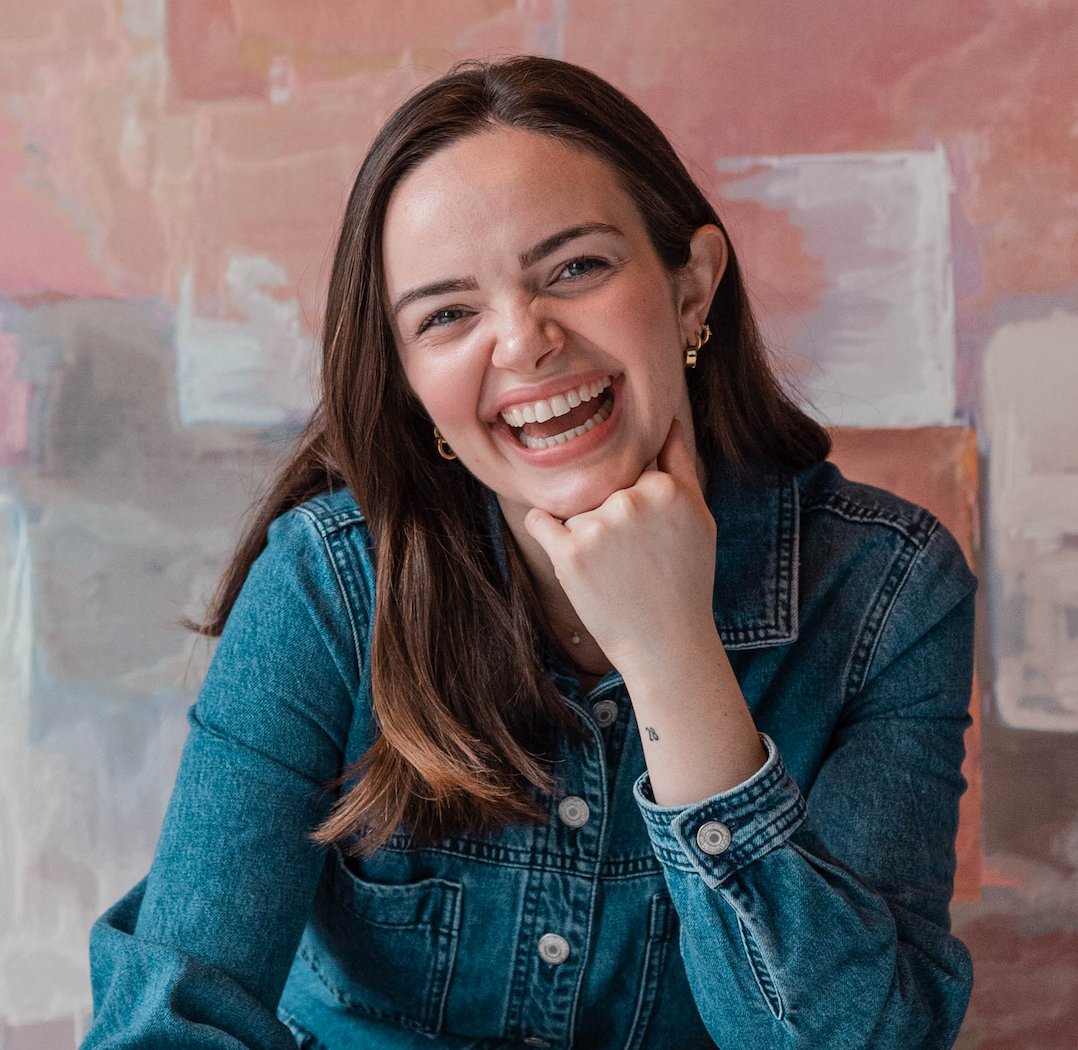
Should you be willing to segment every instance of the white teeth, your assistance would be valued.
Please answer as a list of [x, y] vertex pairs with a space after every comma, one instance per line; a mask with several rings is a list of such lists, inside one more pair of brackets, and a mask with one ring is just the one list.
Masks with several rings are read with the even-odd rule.
[[559, 395], [555, 395], [550, 401], [553, 416], [556, 417], [566, 414], [571, 411], [571, 407], [566, 397]]
[[519, 428], [526, 423], [544, 422], [552, 418], [564, 415], [573, 409], [597, 396], [612, 383], [610, 376], [582, 385], [576, 389], [555, 396], [548, 400], [539, 400], [531, 404], [514, 406], [501, 411], [501, 416], [511, 427]]
[[582, 424], [572, 429], [547, 438], [536, 438], [530, 437], [522, 432], [517, 435], [521, 443], [531, 449], [549, 448], [569, 442], [589, 431], [595, 426], [609, 418], [613, 407], [611, 403], [603, 403], [596, 413]]

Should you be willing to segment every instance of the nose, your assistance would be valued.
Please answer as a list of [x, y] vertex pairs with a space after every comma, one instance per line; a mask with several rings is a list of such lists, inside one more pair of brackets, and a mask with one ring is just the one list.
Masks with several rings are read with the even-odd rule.
[[518, 372], [527, 373], [538, 371], [562, 350], [565, 344], [565, 332], [557, 321], [535, 309], [536, 304], [532, 302], [515, 308], [505, 314], [495, 334], [495, 343], [491, 357], [492, 363], [497, 367]]

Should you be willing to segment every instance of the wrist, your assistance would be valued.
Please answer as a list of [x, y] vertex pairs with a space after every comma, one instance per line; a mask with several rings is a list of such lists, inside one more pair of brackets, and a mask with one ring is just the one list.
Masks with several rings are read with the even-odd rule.
[[637, 694], [646, 695], [658, 688], [664, 693], [676, 693], [680, 690], [691, 689], [696, 681], [715, 683], [717, 675], [721, 678], [732, 674], [726, 651], [710, 616], [705, 624], [673, 631], [663, 637], [655, 637], [623, 661], [612, 661], [619, 672], [631, 697]]

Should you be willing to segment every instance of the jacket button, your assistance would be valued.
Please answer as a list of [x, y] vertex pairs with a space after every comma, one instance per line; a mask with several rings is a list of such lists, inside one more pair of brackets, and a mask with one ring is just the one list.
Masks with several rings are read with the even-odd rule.
[[570, 828], [578, 828], [586, 824], [590, 816], [590, 810], [584, 799], [576, 796], [568, 796], [560, 801], [558, 807], [558, 815], [561, 821]]
[[723, 823], [716, 821], [708, 821], [699, 828], [696, 837], [697, 845], [707, 855], [717, 855], [722, 853], [730, 846], [732, 837], [728, 827]]
[[552, 933], [547, 933], [540, 938], [538, 944], [538, 952], [543, 961], [553, 965], [557, 965], [565, 961], [571, 952], [568, 942], [562, 936]]
[[610, 699], [601, 699], [594, 704], [592, 708], [592, 712], [596, 722], [600, 727], [605, 727], [611, 724], [617, 719], [618, 713], [618, 706], [616, 702]]

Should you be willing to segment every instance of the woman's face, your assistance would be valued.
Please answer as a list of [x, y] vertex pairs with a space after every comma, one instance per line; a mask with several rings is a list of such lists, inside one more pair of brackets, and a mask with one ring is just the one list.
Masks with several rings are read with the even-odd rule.
[[680, 420], [693, 455], [692, 428], [682, 351], [699, 328], [707, 308], [686, 304], [680, 281], [666, 270], [650, 243], [640, 213], [605, 162], [554, 139], [518, 129], [499, 128], [462, 139], [429, 158], [402, 181], [391, 198], [384, 227], [384, 268], [397, 345], [407, 382], [461, 462], [497, 495], [511, 524], [536, 505], [563, 519], [597, 507], [615, 490], [631, 486], [656, 457], [675, 418]]

